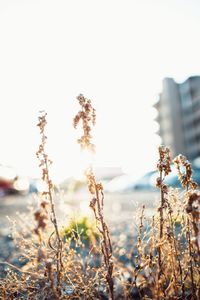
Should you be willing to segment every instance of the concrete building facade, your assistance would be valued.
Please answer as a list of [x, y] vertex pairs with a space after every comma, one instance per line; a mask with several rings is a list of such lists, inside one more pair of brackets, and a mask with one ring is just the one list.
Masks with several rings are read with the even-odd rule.
[[182, 83], [177, 83], [171, 78], [164, 78], [163, 83], [162, 92], [160, 93], [158, 102], [154, 106], [158, 112], [158, 116], [156, 119], [160, 126], [159, 134], [163, 144], [170, 147], [173, 157], [181, 153], [181, 154], [186, 155], [188, 159], [192, 160], [200, 156], [200, 76], [192, 76]]

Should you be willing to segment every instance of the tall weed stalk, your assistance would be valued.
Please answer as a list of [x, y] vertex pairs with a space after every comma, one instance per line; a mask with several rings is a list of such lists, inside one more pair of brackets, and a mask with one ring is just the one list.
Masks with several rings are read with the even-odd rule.
[[[101, 252], [103, 257], [107, 272], [106, 273], [106, 279], [108, 284], [110, 297], [113, 300], [114, 298], [114, 291], [113, 270], [112, 247], [110, 235], [108, 227], [104, 219], [104, 214], [103, 210], [104, 206], [104, 196], [103, 187], [101, 183], [97, 183], [92, 169], [88, 169], [86, 172], [86, 175], [88, 183], [88, 188], [90, 193], [93, 197], [89, 205], [93, 210], [96, 221], [97, 227], [100, 233], [102, 238], [101, 243]], [[94, 144], [91, 143], [92, 136], [91, 135], [91, 131], [90, 122], [94, 127], [96, 119], [95, 110], [91, 105], [91, 101], [86, 98], [82, 95], [79, 95], [77, 98], [81, 107], [81, 109], [75, 117], [74, 120], [74, 127], [76, 128], [79, 122], [82, 121], [83, 134], [79, 140], [78, 138], [78, 142], [83, 150], [85, 149], [94, 152], [95, 148]]]

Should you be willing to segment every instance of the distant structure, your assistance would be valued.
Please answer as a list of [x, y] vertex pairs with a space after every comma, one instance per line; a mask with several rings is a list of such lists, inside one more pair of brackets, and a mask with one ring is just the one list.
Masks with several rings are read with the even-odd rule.
[[186, 155], [188, 159], [192, 160], [200, 156], [200, 76], [192, 76], [182, 83], [176, 83], [173, 78], [165, 78], [163, 81], [163, 88], [158, 101], [154, 106], [158, 110], [158, 115], [156, 119], [160, 126], [158, 134], [160, 135], [163, 144], [170, 147], [173, 157], [181, 153], [181, 154]]

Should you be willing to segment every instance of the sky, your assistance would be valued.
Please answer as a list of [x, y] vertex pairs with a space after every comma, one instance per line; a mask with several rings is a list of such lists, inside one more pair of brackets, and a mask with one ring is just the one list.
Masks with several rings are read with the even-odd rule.
[[121, 166], [125, 172], [130, 172], [137, 176], [154, 167], [158, 156], [157, 148], [161, 141], [155, 133], [159, 128], [154, 120], [157, 112], [151, 107], [157, 100], [162, 88], [162, 78], [173, 77], [177, 82], [181, 82], [191, 75], [200, 75], [200, 44], [199, 40], [200, 20], [200, 2], [196, 0], [120, 0], [79, 0], [68, 1], [22, 0], [0, 0], [0, 136], [1, 140], [0, 155], [0, 163], [14, 166], [21, 173], [35, 176], [39, 174], [38, 164], [35, 154], [39, 144], [39, 131], [36, 125], [39, 110], [46, 110], [48, 114], [48, 153], [53, 162], [52, 173], [55, 179], [59, 181], [71, 175], [78, 176], [86, 164], [85, 156], [81, 154], [76, 142], [77, 134], [72, 126], [72, 119], [79, 109], [76, 96], [81, 93], [91, 100], [97, 112], [97, 124], [92, 133], [97, 151], [93, 163], [97, 166]]

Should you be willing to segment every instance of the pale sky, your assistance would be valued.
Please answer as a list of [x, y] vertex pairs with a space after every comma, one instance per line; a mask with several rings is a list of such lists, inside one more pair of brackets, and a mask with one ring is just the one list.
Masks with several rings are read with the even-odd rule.
[[82, 0], [60, 1], [0, 0], [0, 130], [1, 134], [0, 163], [12, 165], [24, 174], [37, 175], [38, 169], [35, 154], [39, 141], [38, 130], [36, 126], [38, 111], [45, 109], [48, 114], [48, 134], [49, 154], [54, 162], [52, 172], [56, 178], [60, 180], [71, 175], [76, 175], [84, 164], [76, 141], [77, 135], [72, 126], [72, 120], [77, 111], [76, 96], [80, 93], [91, 99], [97, 111], [97, 125], [93, 132], [97, 149], [97, 153], [94, 162], [97, 166], [122, 166], [124, 170], [137, 174], [152, 168], [156, 162], [159, 139], [155, 134], [157, 127], [153, 119], [155, 115], [152, 105], [157, 99], [164, 77], [174, 77], [179, 83], [192, 75], [200, 75], [200, 44], [199, 40], [200, 24], [200, 1], [196, 0], [120, 0]]

